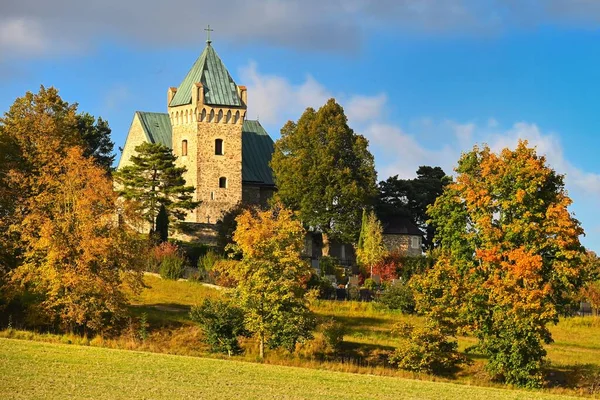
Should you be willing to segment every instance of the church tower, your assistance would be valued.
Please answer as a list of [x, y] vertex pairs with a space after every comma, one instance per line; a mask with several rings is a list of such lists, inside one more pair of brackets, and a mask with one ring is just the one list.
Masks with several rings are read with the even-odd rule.
[[242, 201], [242, 132], [246, 113], [247, 93], [245, 87], [236, 85], [225, 66], [213, 48], [209, 37], [206, 47], [181, 83], [178, 88], [169, 88], [167, 97], [168, 111], [172, 129], [172, 149], [178, 160], [179, 166], [187, 167], [186, 184], [196, 186], [196, 200], [201, 201], [200, 207], [187, 215], [186, 222], [194, 222], [215, 224], [224, 212]]

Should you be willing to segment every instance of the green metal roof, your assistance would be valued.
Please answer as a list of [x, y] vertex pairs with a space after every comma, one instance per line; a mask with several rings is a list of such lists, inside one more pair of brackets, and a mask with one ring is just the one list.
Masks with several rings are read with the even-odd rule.
[[170, 107], [182, 105], [190, 104], [192, 100], [192, 89], [196, 83], [202, 82], [204, 90], [204, 100], [205, 104], [213, 105], [232, 106], [242, 106], [241, 100], [238, 94], [237, 87], [224, 64], [211, 45], [208, 44], [179, 86], [169, 105]]
[[258, 121], [251, 121], [247, 120], [243, 122], [242, 147], [242, 178], [243, 182], [254, 183], [265, 185], [275, 185], [270, 164], [274, 148], [274, 142]]
[[136, 113], [140, 120], [143, 128], [150, 142], [162, 144], [170, 148], [172, 147], [172, 132], [170, 119], [168, 114], [164, 113], [143, 112], [137, 111]]
[[[243, 124], [242, 141], [242, 182], [261, 185], [275, 185], [270, 164], [274, 148], [274, 142], [258, 121], [245, 120]], [[172, 131], [169, 114], [165, 113], [141, 112], [137, 110], [136, 114], [139, 118], [145, 133], [149, 141], [153, 143], [160, 143], [172, 149]]]

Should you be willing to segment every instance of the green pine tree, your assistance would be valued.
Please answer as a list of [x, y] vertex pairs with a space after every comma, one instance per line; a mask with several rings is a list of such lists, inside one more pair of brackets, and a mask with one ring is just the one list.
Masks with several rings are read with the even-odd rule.
[[[161, 144], [145, 142], [135, 148], [137, 154], [131, 157], [131, 164], [124, 167], [115, 173], [115, 180], [120, 186], [119, 195], [126, 200], [132, 200], [139, 204], [139, 214], [151, 225], [151, 232], [157, 231], [156, 222], [161, 206], [165, 208], [170, 221], [180, 221], [184, 220], [186, 213], [198, 207], [199, 202], [193, 200], [193, 194], [196, 189], [192, 186], [186, 186], [183, 175], [187, 169], [175, 166], [176, 157], [169, 148]], [[177, 223], [173, 228], [178, 229]]]
[[158, 239], [161, 243], [168, 241], [169, 231], [168, 233], [169, 223], [168, 215], [164, 205], [161, 205], [159, 212], [156, 219], [156, 234]]

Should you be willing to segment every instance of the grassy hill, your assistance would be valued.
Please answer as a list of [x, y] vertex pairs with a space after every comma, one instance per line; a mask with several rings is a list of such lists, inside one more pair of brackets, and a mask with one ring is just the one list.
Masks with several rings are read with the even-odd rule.
[[141, 398], [164, 399], [326, 399], [336, 398], [353, 399], [483, 399], [487, 400], [504, 399], [558, 399], [567, 397], [538, 393], [478, 387], [377, 376], [361, 375], [327, 371], [181, 356], [107, 349], [103, 348], [46, 343], [6, 339], [0, 339], [0, 374], [3, 382], [0, 386], [0, 399], [134, 399]]

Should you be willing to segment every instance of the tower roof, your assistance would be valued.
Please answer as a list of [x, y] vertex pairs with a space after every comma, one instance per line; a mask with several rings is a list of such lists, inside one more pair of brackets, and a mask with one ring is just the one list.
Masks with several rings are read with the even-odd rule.
[[204, 91], [204, 103], [211, 105], [232, 106], [237, 107], [242, 106], [242, 102], [238, 93], [237, 86], [233, 80], [224, 64], [214, 49], [208, 41], [207, 46], [199, 57], [195, 62], [188, 73], [179, 86], [169, 105], [171, 107], [190, 104], [192, 100], [192, 87], [197, 83], [202, 83]]

